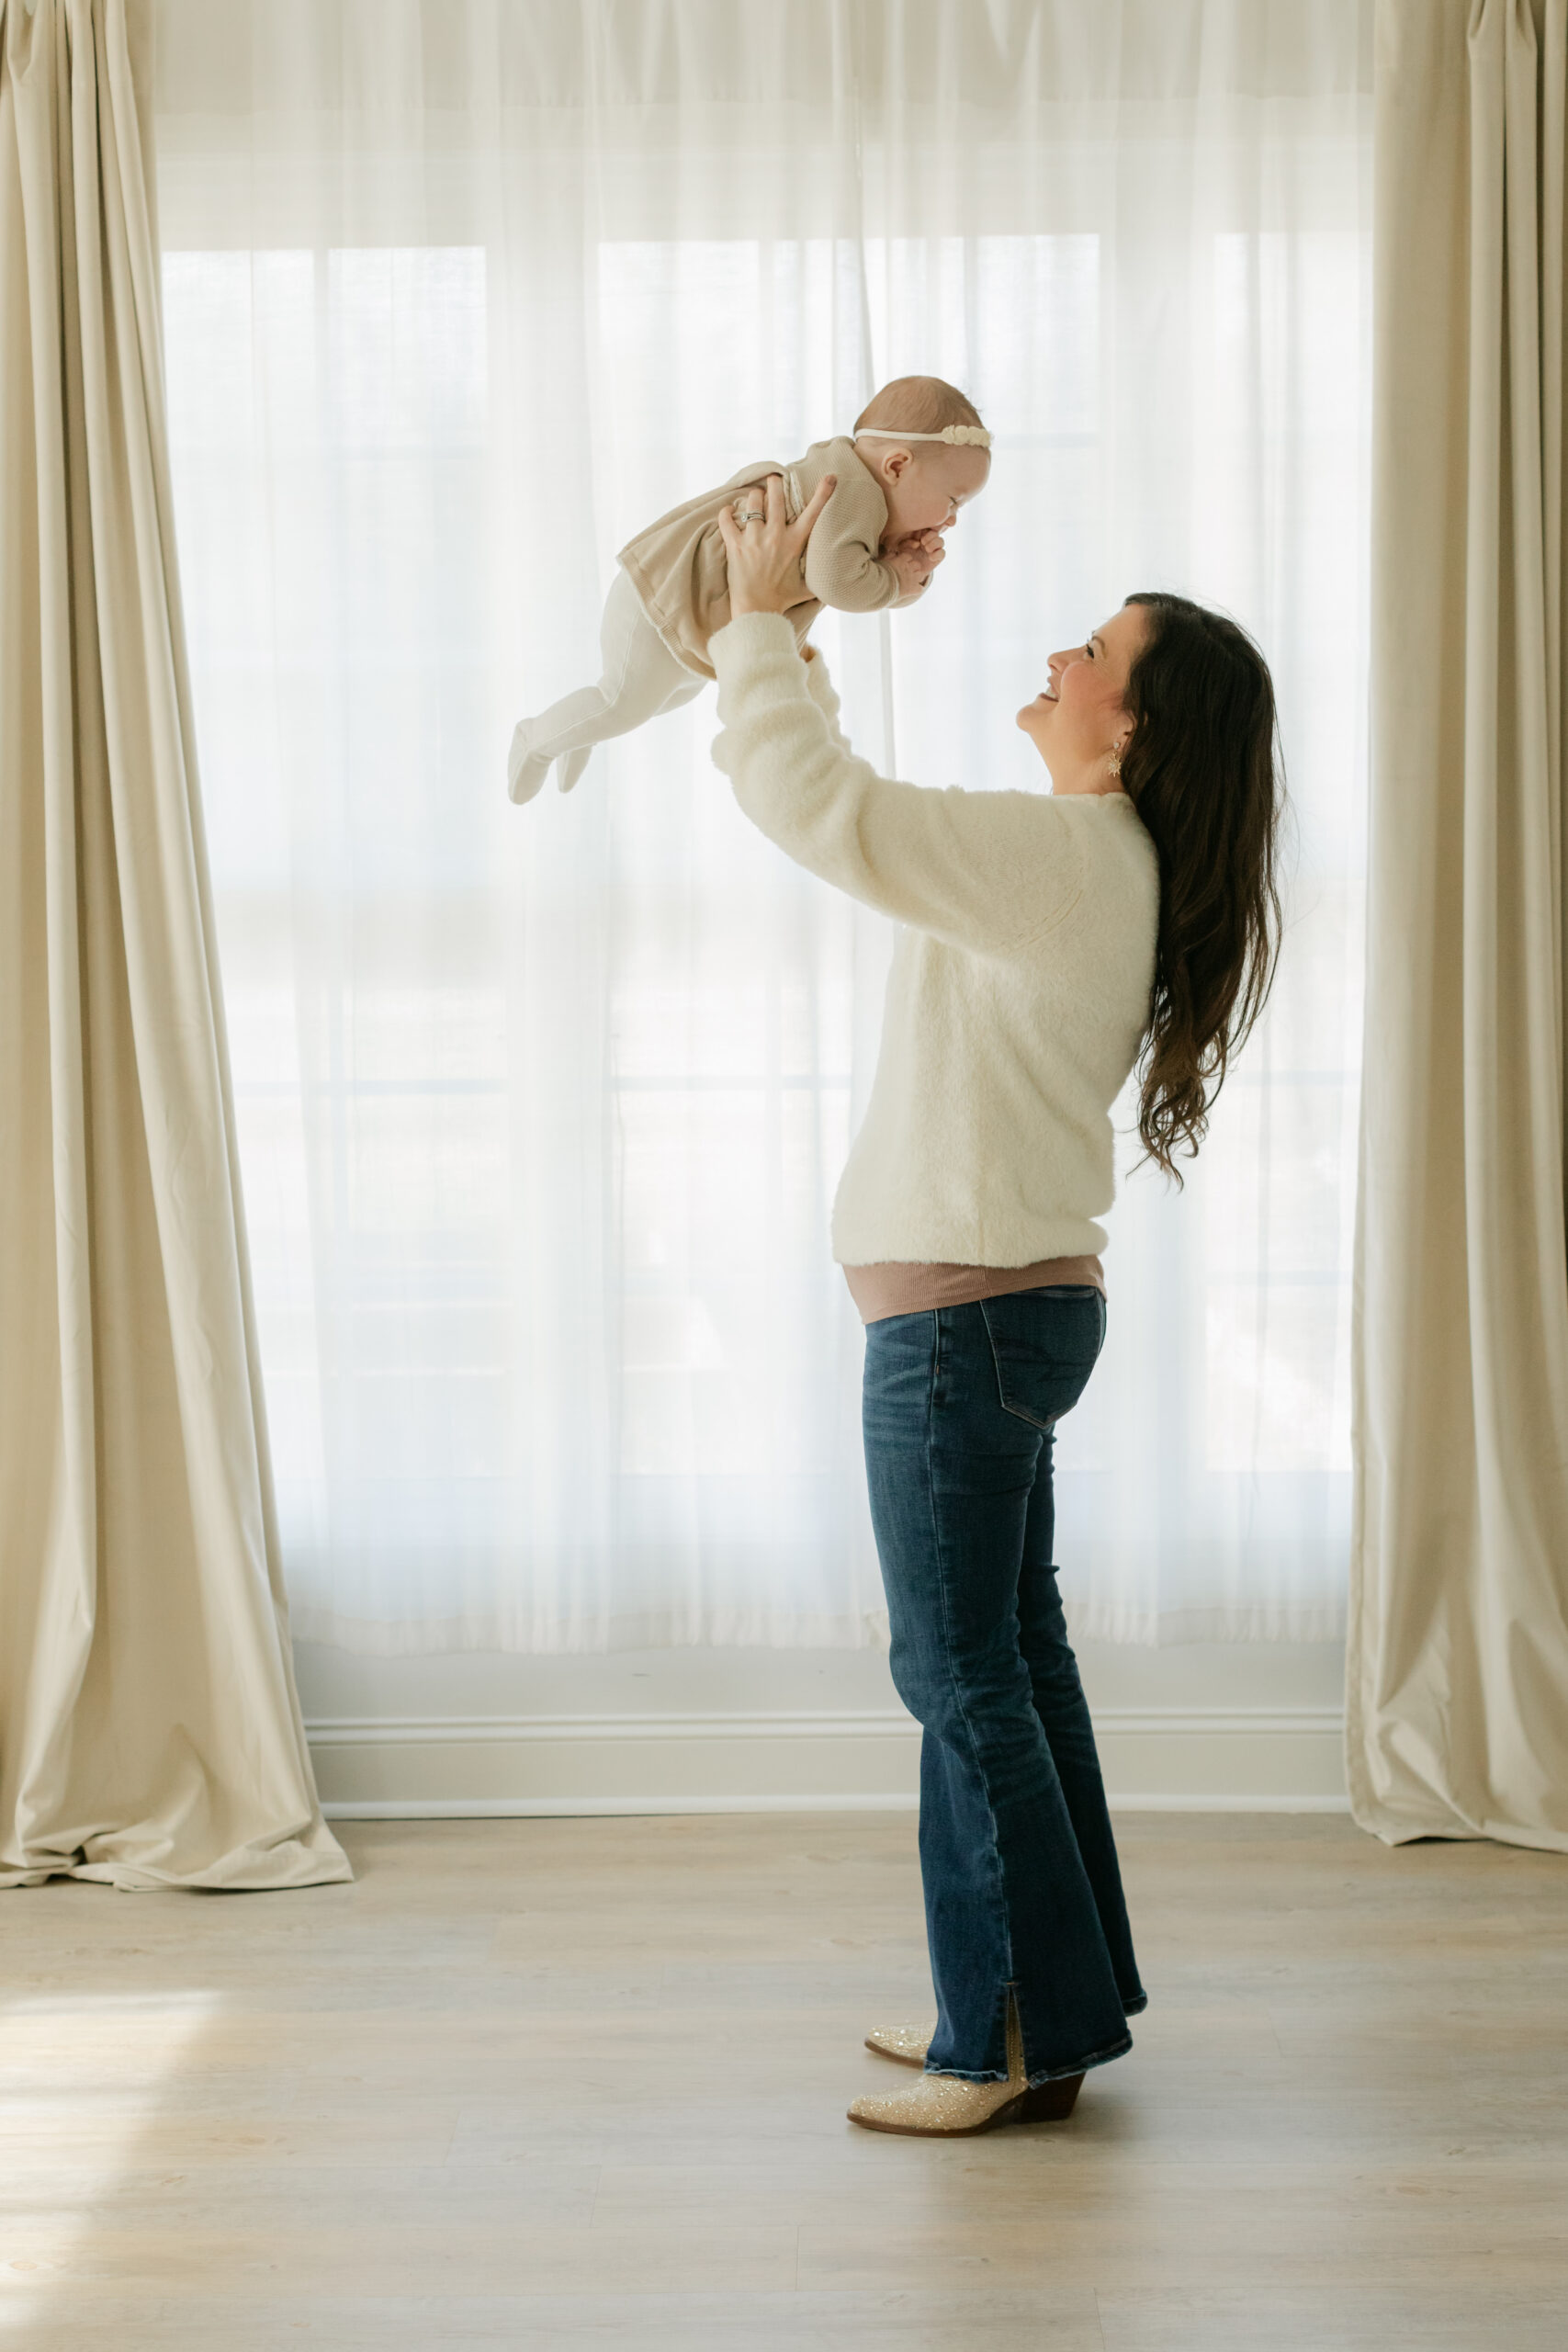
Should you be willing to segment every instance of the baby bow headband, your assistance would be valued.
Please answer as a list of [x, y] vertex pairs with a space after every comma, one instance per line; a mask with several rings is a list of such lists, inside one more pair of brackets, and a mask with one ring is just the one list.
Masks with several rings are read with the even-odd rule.
[[963, 447], [990, 447], [992, 439], [990, 432], [985, 428], [960, 424], [951, 424], [937, 432], [921, 432], [861, 427], [850, 437], [877, 437], [906, 441], [931, 441]]

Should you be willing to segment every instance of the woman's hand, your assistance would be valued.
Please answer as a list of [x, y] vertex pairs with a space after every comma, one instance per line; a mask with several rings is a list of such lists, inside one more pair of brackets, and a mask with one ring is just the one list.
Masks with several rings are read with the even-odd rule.
[[784, 614], [800, 603], [813, 601], [804, 581], [805, 551], [810, 532], [836, 486], [836, 476], [825, 476], [793, 524], [788, 521], [784, 481], [775, 474], [768, 476], [761, 490], [742, 492], [737, 504], [751, 517], [742, 526], [731, 506], [722, 508], [716, 520], [727, 549], [730, 608], [733, 617], [751, 613]]

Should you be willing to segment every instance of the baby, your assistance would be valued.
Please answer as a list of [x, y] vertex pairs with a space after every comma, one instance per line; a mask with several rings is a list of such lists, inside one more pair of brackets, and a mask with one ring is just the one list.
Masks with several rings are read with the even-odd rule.
[[803, 600], [788, 615], [802, 641], [821, 605], [867, 613], [915, 602], [944, 552], [942, 535], [987, 481], [991, 436], [964, 395], [935, 377], [906, 377], [884, 386], [860, 417], [852, 435], [813, 445], [793, 466], [756, 465], [660, 518], [623, 547], [602, 620], [602, 679], [517, 725], [507, 766], [510, 797], [523, 803], [537, 794], [553, 762], [563, 792], [576, 784], [594, 747], [692, 699], [715, 674], [707, 657], [708, 639], [730, 619], [726, 555], [716, 516], [728, 505], [741, 524], [760, 511], [759, 484], [770, 472], [783, 476], [791, 521], [829, 474], [837, 481], [810, 533], [803, 563]]

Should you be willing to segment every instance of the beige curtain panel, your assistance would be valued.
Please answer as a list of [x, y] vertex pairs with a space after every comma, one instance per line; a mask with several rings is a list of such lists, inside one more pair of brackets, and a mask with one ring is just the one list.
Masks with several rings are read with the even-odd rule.
[[145, 175], [145, 20], [125, 0], [0, 0], [0, 1884], [15, 1887], [62, 1873], [127, 1887], [284, 1888], [351, 1875], [317, 1805], [293, 1681], [270, 1492], [182, 634], [163, 416], [156, 254]]
[[1568, 1850], [1568, 1274], [1564, 1241], [1563, 413], [1567, 0], [1382, 0], [1376, 68], [1372, 807], [1356, 1365], [1359, 1476], [1348, 1676], [1348, 1758], [1356, 1818], [1386, 1839], [1476, 1836]]

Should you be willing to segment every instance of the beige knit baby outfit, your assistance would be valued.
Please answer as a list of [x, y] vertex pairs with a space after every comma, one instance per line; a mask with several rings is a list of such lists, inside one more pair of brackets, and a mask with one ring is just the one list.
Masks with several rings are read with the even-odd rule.
[[784, 478], [788, 516], [795, 519], [828, 473], [838, 481], [809, 537], [803, 564], [807, 598], [786, 616], [800, 642], [823, 605], [857, 614], [880, 610], [905, 600], [898, 574], [877, 552], [889, 518], [886, 499], [849, 436], [817, 443], [790, 466], [764, 460], [660, 518], [623, 547], [602, 622], [602, 679], [517, 725], [507, 768], [511, 797], [524, 801], [538, 791], [552, 763], [559, 761], [562, 790], [574, 785], [595, 744], [630, 731], [648, 719], [692, 699], [714, 674], [707, 640], [730, 619], [727, 557], [717, 518], [743, 489], [757, 490], [770, 472]]

